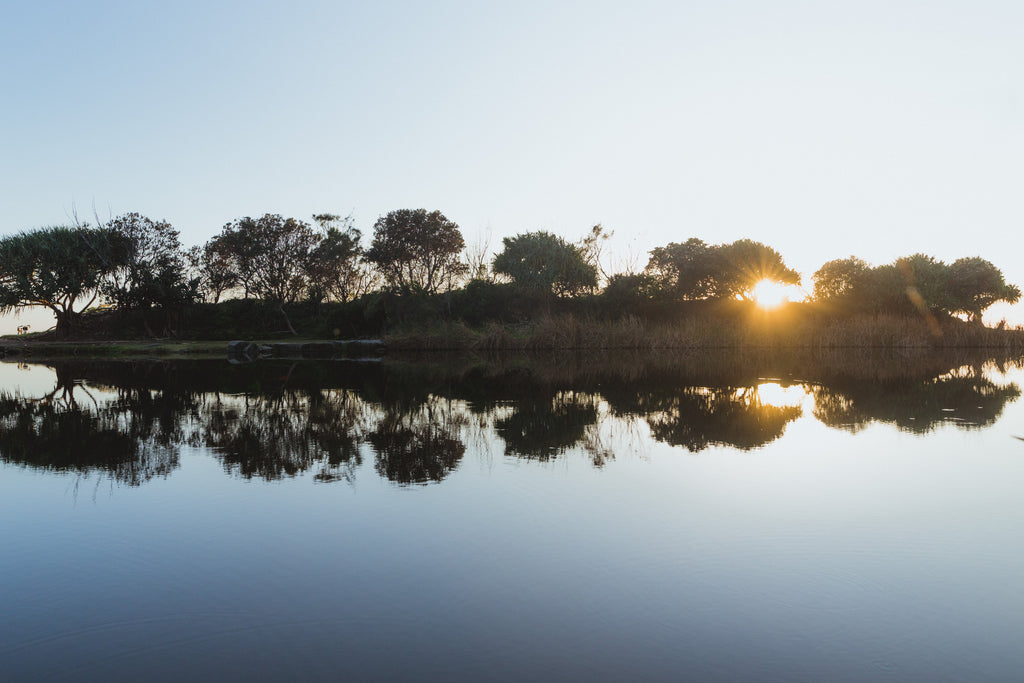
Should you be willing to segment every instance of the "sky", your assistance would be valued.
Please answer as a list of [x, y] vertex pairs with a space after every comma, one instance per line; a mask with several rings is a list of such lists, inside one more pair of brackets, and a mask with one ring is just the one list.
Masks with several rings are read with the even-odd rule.
[[[316, 2], [61, 2], [0, 0], [0, 235], [69, 222], [72, 215], [103, 219], [133, 211], [173, 223], [186, 245], [201, 244], [237, 217], [275, 213], [306, 219], [320, 212], [351, 214], [367, 243], [376, 218], [396, 208], [436, 208], [460, 225], [467, 243], [501, 250], [501, 238], [542, 228], [576, 241], [598, 222], [615, 234], [606, 249], [614, 269], [643, 268], [649, 249], [695, 236], [715, 244], [748, 237], [775, 247], [811, 288], [811, 274], [826, 261], [855, 255], [877, 266], [919, 251], [943, 260], [980, 255], [1001, 268], [1009, 281], [1024, 286], [1024, 194], [1024, 3], [980, 0], [943, 2], [716, 1]], [[989, 316], [1024, 323], [1024, 308], [1000, 307]], [[0, 318], [0, 332], [10, 332], [18, 322]]]

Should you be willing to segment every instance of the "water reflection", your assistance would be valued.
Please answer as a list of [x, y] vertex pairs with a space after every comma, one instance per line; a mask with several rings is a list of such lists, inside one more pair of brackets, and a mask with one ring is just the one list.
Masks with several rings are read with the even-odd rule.
[[964, 367], [943, 376], [925, 380], [891, 383], [873, 386], [855, 383], [843, 383], [833, 386], [814, 386], [811, 390], [815, 402], [814, 417], [829, 426], [855, 432], [874, 422], [893, 423], [902, 430], [917, 433], [926, 433], [945, 423], [953, 423], [965, 428], [980, 428], [994, 423], [1007, 403], [1020, 396], [1020, 389], [1014, 384], [999, 385], [987, 378], [981, 367]]
[[468, 450], [498, 449], [504, 457], [549, 461], [575, 449], [585, 453], [598, 468], [616, 455], [606, 441], [609, 432], [640, 433], [630, 427], [644, 423], [653, 439], [696, 453], [714, 447], [754, 450], [781, 438], [794, 420], [813, 418], [832, 428], [857, 431], [872, 423], [887, 423], [907, 432], [926, 433], [945, 423], [972, 430], [992, 424], [1021, 390], [998, 376], [1008, 367], [1021, 367], [1020, 359], [924, 355], [917, 357], [804, 356], [694, 356], [654, 359], [622, 357], [563, 357], [444, 361], [436, 358], [378, 363], [258, 363], [243, 367], [219, 361], [118, 362], [69, 360], [50, 363], [55, 387], [38, 397], [13, 389], [0, 392], [0, 460], [42, 470], [88, 475], [98, 472], [122, 484], [137, 485], [176, 470], [184, 447], [206, 447], [234, 477], [273, 480], [309, 472], [317, 482], [353, 481], [368, 460], [379, 477], [404, 486], [441, 482], [458, 469]]
[[257, 477], [272, 480], [301, 473], [316, 467], [318, 480], [351, 479], [353, 470], [360, 465], [359, 436], [365, 429], [365, 405], [347, 391], [276, 391], [269, 395], [237, 395], [205, 394], [196, 423], [197, 441], [214, 449], [226, 469], [245, 478]]
[[782, 436], [788, 423], [802, 416], [802, 407], [778, 406], [762, 401], [757, 386], [735, 388], [727, 387], [685, 387], [678, 390], [673, 395], [648, 397], [644, 403], [652, 408], [647, 415], [652, 435], [656, 439], [697, 452], [716, 445], [732, 446], [744, 450], [749, 450], [763, 446]]
[[165, 476], [179, 466], [178, 444], [182, 440], [177, 427], [185, 411], [177, 396], [155, 396], [149, 393], [127, 390], [102, 403], [65, 368], [57, 368], [55, 388], [42, 397], [28, 398], [9, 391], [0, 392], [0, 460], [38, 469], [89, 475], [97, 471], [123, 484], [138, 485], [158, 476]]
[[520, 400], [507, 415], [495, 420], [495, 432], [504, 441], [506, 454], [528, 459], [548, 460], [562, 454], [582, 441], [590, 427], [596, 424], [598, 419], [598, 398], [594, 395], [571, 392], [562, 392], [552, 396], [543, 394], [534, 398]]
[[366, 437], [375, 454], [375, 471], [388, 480], [402, 484], [418, 484], [441, 481], [457, 467], [467, 448], [459, 437], [460, 427], [465, 424], [465, 415], [449, 401], [425, 398], [410, 405], [401, 403], [387, 406], [374, 429]]

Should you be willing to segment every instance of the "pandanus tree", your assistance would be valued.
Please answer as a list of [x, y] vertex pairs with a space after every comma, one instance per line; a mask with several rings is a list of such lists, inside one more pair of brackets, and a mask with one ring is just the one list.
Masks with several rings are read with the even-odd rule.
[[96, 301], [106, 277], [123, 266], [126, 252], [122, 237], [115, 231], [108, 228], [74, 227], [59, 226], [24, 232], [0, 239], [0, 313], [9, 313], [28, 307], [43, 307], [52, 311], [56, 319], [56, 335], [61, 338], [68, 337], [81, 313]]

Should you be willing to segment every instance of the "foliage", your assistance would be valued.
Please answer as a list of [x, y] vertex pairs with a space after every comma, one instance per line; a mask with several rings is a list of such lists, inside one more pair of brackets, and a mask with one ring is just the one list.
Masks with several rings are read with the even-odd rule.
[[538, 293], [553, 293], [562, 296], [571, 296], [594, 288], [597, 284], [597, 270], [594, 264], [586, 262], [582, 249], [549, 232], [537, 231], [503, 239], [504, 249], [493, 260], [494, 273], [508, 275], [519, 288]]
[[118, 235], [107, 228], [69, 227], [61, 226], [20, 233], [0, 240], [0, 312], [7, 313], [31, 306], [40, 306], [50, 309], [56, 317], [58, 336], [64, 338], [68, 336], [78, 315], [97, 299], [104, 277], [120, 267], [123, 250], [118, 247]]
[[581, 240], [576, 245], [583, 261], [592, 266], [602, 281], [607, 281], [612, 275], [605, 271], [601, 262], [604, 252], [605, 244], [615, 233], [611, 231], [607, 231], [600, 223], [593, 226], [588, 234]]
[[738, 298], [749, 301], [753, 289], [761, 280], [769, 280], [785, 284], [796, 285], [800, 283], [800, 274], [785, 265], [781, 256], [776, 250], [762, 243], [747, 239], [741, 239], [727, 245], [721, 245], [716, 249], [717, 271], [715, 275], [715, 293], [718, 298]]
[[360, 245], [361, 233], [351, 225], [351, 217], [343, 217], [333, 214], [317, 214], [312, 217], [321, 231], [319, 243], [310, 250], [306, 270], [309, 281], [311, 300], [347, 301], [364, 292], [365, 272], [361, 265], [363, 250]]
[[818, 301], [835, 304], [858, 305], [856, 297], [864, 292], [867, 284], [870, 266], [861, 259], [852, 256], [845, 259], [835, 259], [824, 264], [813, 274], [813, 298]]
[[853, 310], [909, 314], [915, 313], [928, 314], [966, 315], [975, 322], [980, 322], [984, 311], [999, 300], [1014, 304], [1020, 297], [1020, 288], [1006, 283], [1000, 270], [991, 263], [979, 257], [962, 258], [949, 265], [928, 255], [918, 253], [875, 268], [854, 257], [827, 262], [814, 274], [814, 297], [817, 301]]
[[980, 322], [984, 311], [993, 304], [1001, 301], [1012, 304], [1020, 300], [1021, 294], [1019, 287], [1006, 283], [1002, 272], [990, 262], [979, 257], [960, 258], [949, 267], [949, 291], [951, 312], [969, 315], [975, 322]]
[[309, 257], [319, 244], [318, 236], [308, 224], [293, 218], [285, 218], [276, 214], [267, 214], [260, 218], [244, 217], [226, 225], [216, 240], [217, 247], [230, 263], [230, 269], [248, 294], [252, 294], [275, 306], [283, 315], [290, 331], [296, 333], [284, 309], [284, 305], [295, 302], [309, 289]]
[[202, 247], [196, 246], [189, 249], [187, 256], [192, 273], [198, 281], [199, 291], [205, 301], [217, 303], [224, 294], [238, 285], [238, 277], [232, 266], [232, 259], [226, 243], [220, 236], [215, 236]]
[[699, 299], [709, 296], [713, 290], [715, 272], [713, 256], [714, 248], [697, 238], [691, 238], [683, 243], [670, 243], [666, 246], [653, 249], [645, 272], [654, 280], [662, 293], [670, 298], [686, 300]]
[[130, 213], [110, 220], [105, 226], [114, 241], [114, 248], [118, 250], [117, 267], [108, 273], [101, 286], [102, 295], [112, 304], [122, 309], [178, 308], [194, 301], [198, 295], [198, 279], [188, 280], [185, 255], [181, 247], [178, 231], [165, 221], [154, 221], [137, 213]]
[[600, 297], [614, 310], [634, 310], [637, 304], [653, 299], [658, 287], [658, 283], [650, 273], [643, 273], [639, 274], [612, 274]]
[[437, 292], [443, 285], [450, 289], [455, 280], [465, 272], [466, 267], [458, 258], [465, 245], [458, 225], [448, 219], [439, 211], [428, 212], [424, 209], [403, 209], [391, 212], [379, 218], [374, 226], [374, 234], [370, 249], [366, 253], [366, 259], [378, 268], [389, 285], [399, 289], [417, 289], [429, 293]]
[[691, 238], [682, 244], [674, 243], [652, 250], [646, 272], [658, 282], [664, 295], [674, 299], [693, 300], [709, 298], [749, 300], [753, 288], [763, 279], [790, 284], [799, 284], [799, 273], [787, 267], [778, 251], [759, 242], [747, 239], [738, 240], [730, 244], [710, 245], [697, 238]]

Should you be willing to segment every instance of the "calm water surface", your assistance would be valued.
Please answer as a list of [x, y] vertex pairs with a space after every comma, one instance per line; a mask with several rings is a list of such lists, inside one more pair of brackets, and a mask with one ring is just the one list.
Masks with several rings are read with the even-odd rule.
[[376, 363], [62, 362], [0, 365], [0, 669], [9, 680], [242, 678], [279, 679], [1015, 680], [1024, 675], [1024, 440], [1021, 363], [973, 357], [872, 357], [844, 354], [831, 357], [569, 357], [455, 361], [428, 359]]

